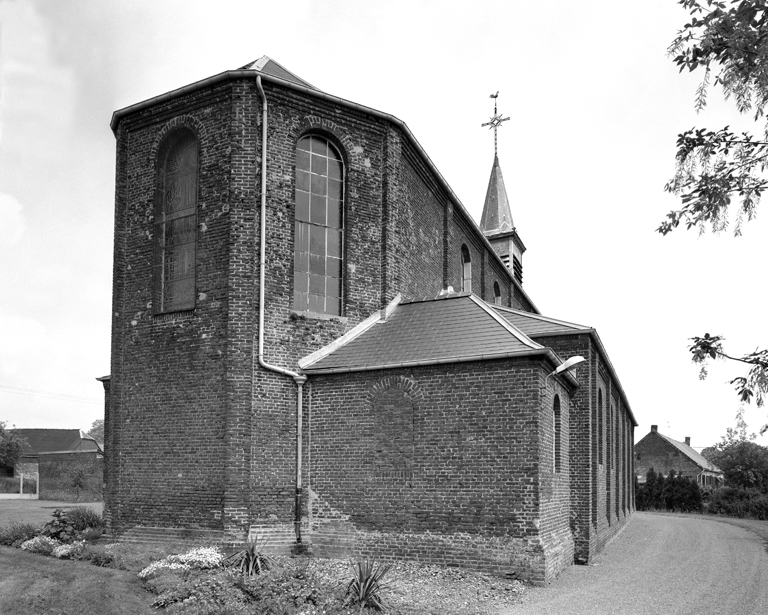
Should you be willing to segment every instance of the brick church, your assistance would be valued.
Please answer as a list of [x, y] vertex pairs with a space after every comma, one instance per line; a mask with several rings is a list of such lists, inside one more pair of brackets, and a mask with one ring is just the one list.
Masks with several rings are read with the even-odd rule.
[[494, 159], [480, 227], [474, 221], [403, 121], [393, 116], [322, 92], [266, 56], [259, 60], [115, 112], [111, 123], [117, 145], [111, 377], [102, 379], [106, 390], [106, 519], [113, 536], [138, 539], [172, 536], [242, 542], [248, 535], [268, 537], [270, 549], [301, 549], [323, 556], [402, 558], [473, 567], [545, 584], [571, 563], [586, 563], [624, 526], [633, 511], [633, 413], [596, 329], [542, 315], [522, 287], [524, 242], [514, 225], [498, 157]]

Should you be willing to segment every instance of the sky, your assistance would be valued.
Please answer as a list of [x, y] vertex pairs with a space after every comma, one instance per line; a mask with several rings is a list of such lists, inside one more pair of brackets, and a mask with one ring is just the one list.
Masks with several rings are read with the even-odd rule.
[[[109, 373], [115, 141], [108, 124], [114, 111], [268, 55], [321, 90], [395, 116], [404, 121], [478, 223], [493, 160], [493, 133], [481, 126], [493, 113], [492, 93], [499, 92], [499, 111], [510, 118], [499, 131], [499, 157], [517, 229], [527, 248], [523, 261], [525, 289], [542, 314], [597, 328], [637, 418], [636, 441], [658, 424], [660, 432], [699, 448], [716, 443], [735, 422], [738, 401], [727, 381], [745, 372], [738, 364], [715, 363], [703, 382], [688, 355], [689, 338], [707, 333], [724, 335], [731, 355], [768, 346], [763, 246], [768, 235], [767, 211], [743, 227], [743, 237], [678, 230], [664, 238], [654, 230], [678, 201], [662, 189], [673, 174], [676, 134], [694, 126], [750, 128], [752, 124], [712, 90], [709, 107], [697, 116], [692, 105], [700, 74], [680, 74], [665, 51], [687, 15], [673, 0], [635, 2], [551, 0], [547, 3], [514, 1], [394, 0], [217, 1], [185, 0], [0, 0], [0, 419], [12, 427], [87, 428], [103, 414], [103, 390], [96, 378]], [[752, 432], [768, 421], [768, 410], [749, 407], [745, 417]]]

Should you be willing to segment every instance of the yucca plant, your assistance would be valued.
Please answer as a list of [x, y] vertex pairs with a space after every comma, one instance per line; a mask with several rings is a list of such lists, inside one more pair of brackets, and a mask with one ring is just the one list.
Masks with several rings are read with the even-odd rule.
[[236, 567], [246, 576], [250, 578], [272, 568], [277, 564], [277, 560], [264, 552], [268, 541], [265, 539], [261, 541], [257, 538], [253, 539], [248, 539], [243, 549], [226, 558], [224, 565]]
[[365, 560], [351, 565], [354, 575], [347, 587], [345, 596], [344, 605], [359, 605], [361, 614], [364, 607], [378, 611], [386, 611], [386, 605], [380, 591], [385, 587], [382, 580], [391, 567], [391, 564], [384, 565], [378, 564], [374, 561]]

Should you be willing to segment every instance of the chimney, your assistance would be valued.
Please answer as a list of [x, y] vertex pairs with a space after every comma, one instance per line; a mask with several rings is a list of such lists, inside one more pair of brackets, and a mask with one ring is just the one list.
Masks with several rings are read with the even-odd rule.
[[685, 444], [690, 447], [691, 443], [690, 442], [690, 437], [685, 437]]
[[658, 425], [651, 425], [651, 433], [657, 433], [658, 431]]

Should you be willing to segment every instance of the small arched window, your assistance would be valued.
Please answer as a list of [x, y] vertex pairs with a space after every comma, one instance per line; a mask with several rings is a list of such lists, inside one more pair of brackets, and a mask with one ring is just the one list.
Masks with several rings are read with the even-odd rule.
[[469, 251], [466, 245], [462, 245], [461, 250], [462, 278], [462, 292], [472, 292], [472, 281], [471, 260]]
[[561, 438], [562, 430], [561, 407], [559, 395], [555, 395], [553, 406], [554, 434], [554, 466], [555, 472], [561, 472]]
[[194, 134], [188, 129], [180, 129], [173, 132], [167, 137], [159, 150], [154, 223], [154, 291], [153, 306], [155, 314], [191, 309], [195, 306], [195, 286], [198, 180], [198, 143]]
[[502, 304], [501, 291], [498, 281], [494, 281], [493, 289], [494, 295], [494, 302], [497, 306]]
[[342, 306], [344, 165], [340, 153], [327, 139], [316, 135], [308, 135], [299, 140], [296, 150], [295, 233], [294, 246], [294, 309], [298, 311], [309, 311], [331, 315], [341, 315]]

